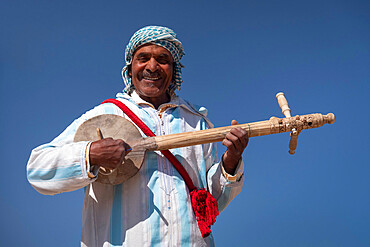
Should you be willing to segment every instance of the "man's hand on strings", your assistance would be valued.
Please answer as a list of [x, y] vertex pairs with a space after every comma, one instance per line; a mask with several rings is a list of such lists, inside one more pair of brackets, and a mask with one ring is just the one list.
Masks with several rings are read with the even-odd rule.
[[112, 138], [107, 138], [92, 142], [90, 148], [90, 165], [101, 166], [112, 170], [122, 163], [126, 155], [130, 149], [129, 145], [124, 142], [123, 140], [119, 139], [115, 140]]
[[[249, 139], [247, 131], [239, 127], [235, 127], [237, 128], [232, 128], [228, 134], [227, 134], [222, 142], [223, 145], [227, 147], [227, 151], [224, 154], [222, 158], [225, 171], [229, 174], [234, 175], [235, 171], [236, 168], [242, 156], [243, 151], [247, 147]], [[238, 122], [236, 120], [232, 120], [231, 125], [238, 125]]]

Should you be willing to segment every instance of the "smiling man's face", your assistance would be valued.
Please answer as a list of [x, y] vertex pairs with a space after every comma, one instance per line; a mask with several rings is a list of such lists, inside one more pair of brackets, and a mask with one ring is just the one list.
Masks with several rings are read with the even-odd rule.
[[171, 82], [173, 75], [173, 59], [171, 54], [166, 48], [152, 44], [148, 44], [137, 49], [134, 54], [131, 67], [129, 74], [135, 87], [135, 90], [141, 98], [153, 104], [157, 109], [160, 104], [168, 102], [170, 98], [167, 92], [167, 90]]

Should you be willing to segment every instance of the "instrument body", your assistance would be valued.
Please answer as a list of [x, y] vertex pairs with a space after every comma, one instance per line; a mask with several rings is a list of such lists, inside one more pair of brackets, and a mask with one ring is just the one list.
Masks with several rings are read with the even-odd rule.
[[[100, 136], [96, 133], [98, 127], [105, 138], [111, 137], [115, 139], [121, 139], [131, 146], [135, 146], [142, 138], [140, 131], [136, 127], [136, 126], [126, 119], [117, 115], [106, 114], [97, 116], [86, 121], [77, 129], [74, 139], [74, 142], [83, 141], [95, 141], [100, 140]], [[124, 162], [116, 169], [110, 172], [104, 172], [100, 168], [97, 182], [107, 184], [119, 184], [127, 180], [136, 174], [140, 169], [144, 159], [146, 149], [135, 148], [126, 156]]]

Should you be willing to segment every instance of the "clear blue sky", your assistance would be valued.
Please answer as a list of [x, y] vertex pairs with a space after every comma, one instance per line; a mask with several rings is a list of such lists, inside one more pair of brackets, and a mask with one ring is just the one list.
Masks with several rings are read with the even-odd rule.
[[[252, 138], [244, 156], [247, 178], [242, 192], [218, 218], [213, 230], [217, 246], [370, 246], [370, 174], [369, 153], [370, 35], [370, 2], [357, 0], [301, 1], [98, 1], [30, 1], [4, 0], [0, 8], [0, 128], [1, 132], [0, 149], [2, 170], [0, 182], [0, 246], [79, 246], [83, 190], [52, 196], [39, 195], [27, 182], [25, 168], [31, 149], [52, 140], [74, 119], [103, 100], [112, 97], [124, 87], [119, 73], [124, 63], [124, 48], [133, 32], [146, 25], [166, 25], [176, 31], [185, 48], [182, 97], [209, 109], [209, 116], [216, 126], [228, 125], [233, 118], [242, 123], [268, 119], [272, 116], [282, 116], [274, 96], [277, 92], [284, 91], [294, 114], [323, 113], [334, 112], [337, 118], [336, 124], [301, 133], [296, 155], [288, 155], [289, 134]], [[219, 145], [220, 154], [225, 150]]]

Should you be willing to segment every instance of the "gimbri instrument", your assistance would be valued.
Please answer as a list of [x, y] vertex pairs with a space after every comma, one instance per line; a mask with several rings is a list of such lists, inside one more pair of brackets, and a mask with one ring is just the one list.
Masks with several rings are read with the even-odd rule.
[[280, 92], [276, 96], [279, 105], [285, 118], [272, 117], [268, 120], [228, 126], [197, 131], [149, 137], [143, 137], [140, 132], [133, 123], [121, 116], [109, 114], [100, 115], [92, 118], [84, 122], [78, 129], [74, 138], [74, 142], [83, 141], [98, 141], [104, 134], [104, 138], [111, 137], [115, 139], [121, 139], [129, 145], [132, 150], [126, 156], [122, 164], [115, 169], [107, 171], [106, 169], [101, 171], [96, 181], [101, 183], [114, 185], [122, 183], [132, 177], [138, 172], [142, 165], [146, 151], [154, 151], [165, 150], [189, 146], [222, 141], [230, 130], [236, 127], [240, 127], [248, 131], [249, 137], [254, 137], [280, 133], [290, 132], [289, 153], [294, 155], [297, 145], [297, 139], [302, 130], [317, 128], [327, 124], [333, 124], [335, 121], [335, 116], [332, 112], [325, 115], [320, 113], [316, 113], [304, 115], [291, 116], [290, 109], [284, 93]]

